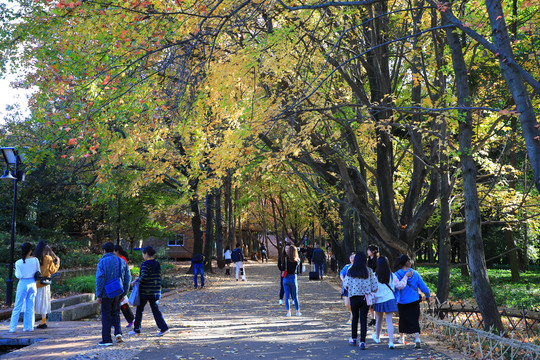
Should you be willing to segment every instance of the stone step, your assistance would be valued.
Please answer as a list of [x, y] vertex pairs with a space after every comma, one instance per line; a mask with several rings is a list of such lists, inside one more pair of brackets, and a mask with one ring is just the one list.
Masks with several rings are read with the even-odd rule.
[[62, 309], [54, 310], [49, 316], [49, 321], [74, 321], [93, 316], [100, 313], [100, 305], [96, 302], [89, 302], [83, 303], [60, 308]]
[[[72, 306], [78, 304], [92, 302], [95, 300], [95, 294], [91, 293], [87, 293], [70, 296], [65, 298], [57, 299], [51, 301], [51, 310], [53, 311]], [[12, 309], [13, 308], [0, 311], [0, 320], [10, 319], [11, 315]], [[36, 320], [41, 320], [41, 315], [39, 314], [35, 314]], [[23, 312], [18, 320], [23, 321]]]

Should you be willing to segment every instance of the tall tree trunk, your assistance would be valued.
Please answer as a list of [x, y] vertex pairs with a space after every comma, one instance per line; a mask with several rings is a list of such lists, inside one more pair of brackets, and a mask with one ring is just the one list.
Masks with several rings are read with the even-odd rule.
[[450, 207], [449, 200], [450, 196], [449, 185], [449, 180], [446, 165], [443, 165], [442, 169], [441, 180], [441, 215], [439, 237], [439, 266], [437, 290], [437, 298], [441, 303], [446, 301], [449, 295], [450, 281], [450, 239], [448, 227], [450, 219]]
[[540, 134], [537, 124], [535, 112], [525, 84], [517, 69], [509, 65], [515, 62], [505, 18], [505, 15], [500, 0], [486, 0], [486, 6], [490, 21], [492, 31], [493, 43], [499, 50], [499, 65], [515, 103], [526, 145], [534, 175], [536, 188], [540, 192], [540, 141], [535, 140]]
[[223, 228], [222, 224], [221, 197], [221, 187], [216, 190], [215, 199], [215, 236], [216, 248], [218, 264], [220, 264], [223, 260]]
[[485, 329], [489, 330], [493, 328], [502, 332], [503, 327], [490, 284], [487, 272], [481, 229], [481, 216], [479, 206], [476, 181], [476, 169], [472, 154], [472, 142], [473, 128], [470, 107], [470, 97], [467, 70], [460, 43], [454, 28], [446, 28], [448, 44], [451, 50], [456, 84], [458, 108], [464, 108], [458, 112], [459, 128], [459, 147], [461, 164], [463, 176], [463, 185], [465, 209], [467, 251], [474, 295], [482, 315]]
[[[507, 247], [510, 252], [509, 255], [512, 282], [520, 282], [520, 273], [517, 250], [512, 250], [516, 248], [514, 237], [514, 233], [512, 229], [505, 229], [505, 238]], [[511, 118], [511, 133], [510, 140], [511, 144], [510, 155], [510, 163], [514, 170], [517, 166], [517, 161], [515, 148], [516, 146], [516, 140], [517, 122], [515, 118]], [[511, 180], [510, 178], [509, 187], [516, 190], [516, 180], [514, 175], [510, 174]]]
[[214, 203], [214, 195], [210, 191], [206, 197], [206, 236], [204, 250], [204, 255], [208, 262], [205, 266], [205, 269], [211, 271], [212, 269], [212, 248], [215, 243], [213, 218], [214, 210], [213, 201]]

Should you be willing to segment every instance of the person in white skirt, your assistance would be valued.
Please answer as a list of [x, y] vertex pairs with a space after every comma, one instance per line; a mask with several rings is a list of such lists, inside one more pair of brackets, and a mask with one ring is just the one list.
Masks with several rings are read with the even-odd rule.
[[[33, 247], [30, 243], [26, 242], [21, 245], [21, 259], [17, 260], [15, 264], [15, 275], [19, 280], [17, 287], [15, 304], [12, 313], [9, 328], [9, 332], [12, 333], [16, 331], [17, 326], [20, 314], [22, 311], [24, 314], [23, 331], [33, 331], [35, 317], [34, 316], [34, 304], [36, 292], [36, 288], [35, 273], [40, 270], [39, 262], [37, 258], [31, 256]], [[24, 311], [23, 310], [23, 304], [25, 307]]]
[[378, 282], [378, 289], [374, 296], [375, 298], [373, 307], [376, 317], [376, 327], [372, 337], [375, 343], [379, 343], [382, 324], [383, 315], [386, 314], [386, 320], [388, 336], [389, 336], [388, 345], [389, 349], [394, 349], [393, 337], [394, 331], [392, 319], [394, 313], [398, 311], [397, 304], [394, 293], [396, 289], [399, 290], [405, 287], [407, 283], [407, 277], [404, 277], [404, 281], [400, 281], [392, 272], [389, 265], [388, 258], [381, 256], [377, 259], [376, 266], [376, 275]]
[[[42, 278], [50, 278], [53, 274], [57, 272], [60, 266], [60, 258], [56, 256], [50, 247], [45, 241], [40, 241], [38, 244], [34, 253], [40, 264], [40, 270]], [[43, 329], [47, 328], [47, 314], [51, 313], [51, 299], [50, 284], [43, 284], [39, 279], [36, 283], [37, 291], [35, 305], [35, 313], [40, 314], [42, 316], [40, 325], [37, 326], [38, 329]]]

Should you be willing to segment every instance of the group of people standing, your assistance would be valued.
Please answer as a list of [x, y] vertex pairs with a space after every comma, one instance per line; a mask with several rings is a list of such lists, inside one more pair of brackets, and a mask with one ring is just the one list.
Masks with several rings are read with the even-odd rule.
[[47, 315], [51, 313], [51, 294], [50, 290], [51, 276], [58, 271], [60, 264], [60, 258], [54, 254], [51, 248], [45, 241], [40, 241], [34, 250], [32, 243], [26, 242], [21, 245], [21, 259], [17, 260], [15, 264], [15, 277], [19, 279], [16, 292], [16, 298], [10, 321], [9, 332], [15, 332], [21, 312], [24, 312], [23, 331], [34, 331], [35, 313], [41, 314], [41, 324], [36, 327], [42, 329], [47, 328]]
[[[411, 268], [412, 263], [408, 255], [403, 255], [396, 260], [394, 265], [396, 272], [392, 272], [387, 258], [383, 256], [378, 256], [378, 249], [376, 245], [369, 245], [368, 250], [368, 258], [364, 252], [351, 253], [350, 260], [351, 264], [346, 265], [340, 273], [343, 285], [342, 292], [346, 305], [350, 311], [351, 336], [348, 342], [352, 345], [359, 345], [361, 350], [366, 350], [367, 318], [370, 307], [375, 313], [375, 331], [372, 337], [375, 343], [380, 343], [383, 316], [386, 320], [388, 336], [388, 345], [389, 349], [394, 349], [393, 337], [394, 331], [392, 318], [395, 312], [399, 312], [399, 331], [400, 335], [398, 343], [405, 344], [405, 334], [415, 334], [415, 347], [421, 347], [419, 318], [420, 318], [420, 290], [424, 293], [428, 302], [430, 301], [430, 292], [419, 273]], [[358, 342], [358, 323], [360, 323], [360, 338]]]

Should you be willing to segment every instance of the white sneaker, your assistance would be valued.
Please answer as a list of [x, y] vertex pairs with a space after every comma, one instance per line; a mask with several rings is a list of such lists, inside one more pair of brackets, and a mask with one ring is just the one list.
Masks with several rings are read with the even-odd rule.
[[390, 349], [394, 349], [395, 347], [393, 342], [389, 342], [388, 344], [388, 348]]
[[287, 317], [291, 317], [291, 312], [289, 312], [291, 311], [287, 312], [285, 316]]
[[166, 334], [171, 330], [168, 329], [164, 331], [160, 331], [155, 335], [159, 337], [160, 336], [162, 336]]
[[282, 305], [283, 304], [283, 300], [281, 298], [279, 301], [279, 305]]
[[117, 343], [123, 343], [123, 341], [122, 334], [117, 334], [116, 336], [115, 334], [116, 342]]
[[372, 334], [372, 340], [373, 338], [374, 342], [378, 344], [379, 342], [380, 344], [380, 339], [378, 338], [377, 337], [375, 333]]
[[128, 335], [141, 335], [141, 333], [139, 332], [137, 332], [133, 330], [129, 332]]
[[300, 311], [297, 311], [296, 314], [296, 316], [301, 316], [302, 315]]

